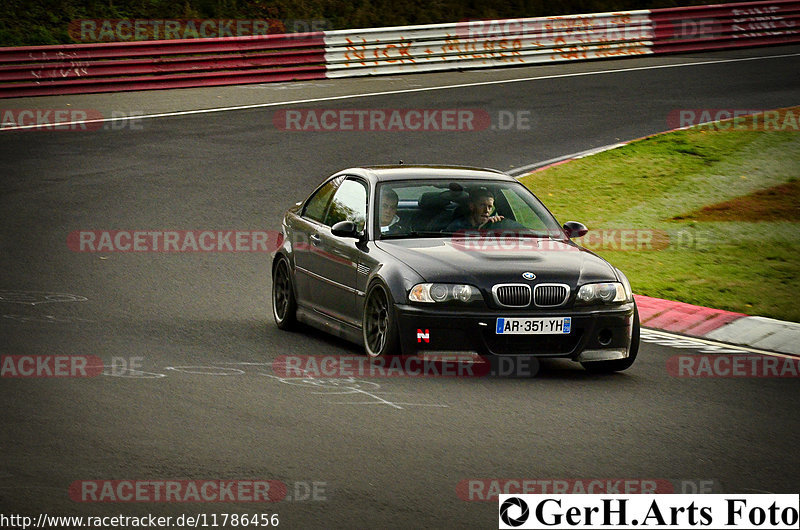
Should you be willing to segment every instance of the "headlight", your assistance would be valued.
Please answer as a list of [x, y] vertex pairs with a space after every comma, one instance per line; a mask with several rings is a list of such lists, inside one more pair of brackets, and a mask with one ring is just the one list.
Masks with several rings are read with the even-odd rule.
[[415, 285], [410, 291], [408, 297], [409, 301], [414, 302], [431, 303], [457, 301], [468, 303], [483, 299], [478, 288], [470, 285], [461, 284], [425, 283]]
[[604, 303], [608, 304], [626, 302], [630, 301], [631, 297], [623, 284], [618, 282], [609, 282], [607, 283], [598, 283], [588, 284], [581, 286], [577, 294], [576, 299], [576, 304], [600, 304]]

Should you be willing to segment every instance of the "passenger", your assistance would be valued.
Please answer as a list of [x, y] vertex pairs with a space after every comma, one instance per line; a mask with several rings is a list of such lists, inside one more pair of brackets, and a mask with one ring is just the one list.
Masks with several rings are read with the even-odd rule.
[[448, 231], [455, 232], [461, 230], [488, 228], [490, 224], [499, 222], [505, 218], [501, 215], [491, 215], [494, 209], [494, 196], [488, 188], [484, 187], [471, 189], [469, 196], [469, 213], [464, 217], [460, 217], [454, 220], [447, 228]]

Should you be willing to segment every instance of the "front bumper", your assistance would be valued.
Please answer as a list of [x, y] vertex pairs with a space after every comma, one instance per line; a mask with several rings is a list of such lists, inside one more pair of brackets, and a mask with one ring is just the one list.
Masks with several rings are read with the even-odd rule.
[[[611, 307], [596, 307], [527, 311], [513, 310], [509, 311], [497, 310], [469, 311], [432, 306], [398, 305], [396, 310], [400, 339], [404, 354], [447, 352], [472, 352], [481, 355], [523, 355], [567, 358], [578, 361], [595, 361], [625, 358], [630, 349], [633, 324], [634, 306], [633, 302]], [[511, 335], [497, 334], [495, 328], [497, 317], [563, 317], [570, 316], [572, 321], [570, 333], [549, 335]]]

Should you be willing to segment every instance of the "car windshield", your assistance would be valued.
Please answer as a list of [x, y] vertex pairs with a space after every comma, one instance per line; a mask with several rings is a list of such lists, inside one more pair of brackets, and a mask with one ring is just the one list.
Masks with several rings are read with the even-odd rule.
[[557, 221], [535, 196], [520, 183], [511, 181], [437, 180], [392, 181], [381, 183], [377, 191], [378, 197], [375, 222], [380, 228], [380, 239], [391, 239], [417, 237], [438, 237], [476, 231], [480, 233], [498, 231], [532, 237], [549, 237], [561, 239], [565, 237]]

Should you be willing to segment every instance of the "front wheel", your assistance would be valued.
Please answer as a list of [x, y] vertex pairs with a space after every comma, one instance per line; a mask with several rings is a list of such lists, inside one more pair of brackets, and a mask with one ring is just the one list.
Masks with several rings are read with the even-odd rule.
[[295, 328], [297, 322], [296, 317], [297, 304], [293, 289], [291, 274], [288, 263], [285, 259], [281, 258], [276, 264], [273, 273], [272, 298], [273, 316], [277, 326], [283, 330], [290, 330]]
[[366, 296], [362, 323], [364, 344], [366, 353], [373, 358], [395, 355], [399, 352], [399, 339], [393, 305], [389, 294], [384, 286], [379, 283], [374, 283], [369, 289]]
[[587, 371], [595, 373], [609, 373], [623, 371], [631, 367], [636, 359], [638, 353], [640, 342], [640, 325], [638, 309], [634, 304], [633, 327], [628, 358], [606, 361], [600, 361], [581, 363]]

